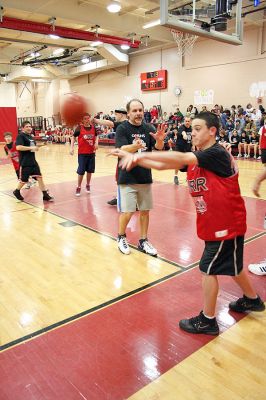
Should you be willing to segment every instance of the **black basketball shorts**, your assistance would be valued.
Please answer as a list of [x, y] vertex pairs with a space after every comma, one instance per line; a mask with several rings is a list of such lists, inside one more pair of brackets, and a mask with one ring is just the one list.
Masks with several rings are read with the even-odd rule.
[[237, 276], [242, 271], [243, 267], [243, 258], [244, 240], [244, 236], [238, 236], [233, 239], [221, 241], [206, 241], [205, 246], [201, 260], [199, 265], [200, 271], [208, 275], [222, 275]]
[[20, 172], [20, 180], [24, 183], [28, 182], [28, 180], [30, 176], [36, 178], [40, 177], [42, 176], [39, 165], [36, 163], [37, 164], [33, 166], [29, 166], [21, 167]]

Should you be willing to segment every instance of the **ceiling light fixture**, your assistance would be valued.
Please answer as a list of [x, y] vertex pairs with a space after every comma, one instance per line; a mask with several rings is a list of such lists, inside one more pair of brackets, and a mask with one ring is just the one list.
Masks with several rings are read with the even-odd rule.
[[160, 19], [152, 21], [151, 21], [145, 24], [144, 24], [142, 28], [145, 29], [146, 29], [156, 26], [160, 25]]
[[64, 52], [66, 50], [63, 48], [59, 48], [57, 49], [56, 49], [53, 51], [53, 55], [58, 55]]
[[55, 40], [60, 38], [58, 35], [50, 34], [49, 35], [50, 38]]
[[113, 1], [107, 6], [107, 10], [111, 13], [118, 13], [121, 9], [121, 4], [117, 1]]
[[101, 41], [95, 41], [91, 43], [90, 46], [95, 47], [104, 43]]
[[40, 56], [40, 53], [38, 52], [33, 52], [29, 55], [33, 58], [35, 57], [35, 58]]
[[122, 50], [126, 50], [130, 49], [130, 46], [126, 44], [123, 44], [120, 46]]

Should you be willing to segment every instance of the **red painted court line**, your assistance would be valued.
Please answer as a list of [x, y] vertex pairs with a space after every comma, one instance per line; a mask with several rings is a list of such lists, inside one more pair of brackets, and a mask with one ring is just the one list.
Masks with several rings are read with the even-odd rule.
[[[186, 267], [200, 259], [203, 248], [203, 242], [197, 238], [195, 226], [196, 215], [194, 205], [188, 193], [188, 187], [156, 183], [153, 185], [154, 203], [154, 208], [151, 213], [150, 219], [149, 238], [158, 251], [159, 255], [164, 258]], [[50, 210], [63, 218], [69, 219], [103, 233], [117, 237], [118, 215], [115, 207], [109, 206], [106, 202], [112, 198], [116, 189], [116, 185], [113, 176], [93, 178], [90, 195], [83, 191], [80, 197], [75, 198], [75, 192], [76, 182], [59, 183], [49, 186], [50, 192], [55, 196], [55, 203], [45, 204], [45, 209]], [[266, 207], [266, 201], [250, 198], [246, 198], [248, 230], [246, 236], [248, 238], [264, 231], [263, 224]], [[132, 218], [128, 226], [127, 235], [130, 243], [136, 246], [139, 238], [138, 227], [138, 214], [136, 213]], [[25, 200], [34, 205], [42, 206], [40, 192], [36, 187], [24, 192]]]
[[[52, 400], [56, 399], [79, 400], [83, 398], [91, 400], [120, 400], [127, 398], [180, 362], [210, 341], [212, 337], [201, 335], [191, 335], [180, 330], [176, 324], [179, 319], [198, 313], [201, 301], [200, 272], [194, 269], [161, 284], [76, 321], [23, 344], [0, 353], [0, 400]], [[242, 294], [230, 278], [222, 278], [218, 304], [218, 319], [222, 333], [244, 316], [228, 313], [227, 304]], [[246, 259], [255, 261], [259, 260], [264, 237], [246, 244]], [[263, 277], [251, 276], [262, 298], [266, 298], [266, 289]]]

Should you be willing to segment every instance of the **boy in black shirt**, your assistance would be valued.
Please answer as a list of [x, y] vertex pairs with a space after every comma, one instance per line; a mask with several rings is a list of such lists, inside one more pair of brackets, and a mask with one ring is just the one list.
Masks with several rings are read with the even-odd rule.
[[32, 129], [31, 125], [29, 121], [24, 121], [22, 124], [22, 132], [17, 136], [16, 143], [16, 148], [19, 152], [19, 161], [21, 169], [20, 172], [20, 181], [17, 187], [13, 192], [14, 196], [19, 200], [23, 201], [24, 199], [20, 192], [23, 186], [27, 183], [30, 176], [37, 179], [40, 189], [43, 194], [43, 201], [52, 201], [55, 199], [49, 195], [45, 187], [39, 166], [35, 158], [35, 152], [39, 150], [39, 147], [43, 146], [43, 144], [37, 146], [31, 135]]

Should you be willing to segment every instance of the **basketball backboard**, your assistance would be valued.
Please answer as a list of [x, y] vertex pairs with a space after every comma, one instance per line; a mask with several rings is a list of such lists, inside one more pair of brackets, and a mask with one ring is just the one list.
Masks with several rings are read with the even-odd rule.
[[242, 18], [241, 14], [242, 10], [242, 0], [160, 0], [160, 24], [173, 29], [183, 31], [194, 35], [208, 37], [215, 40], [236, 45], [242, 44]]

